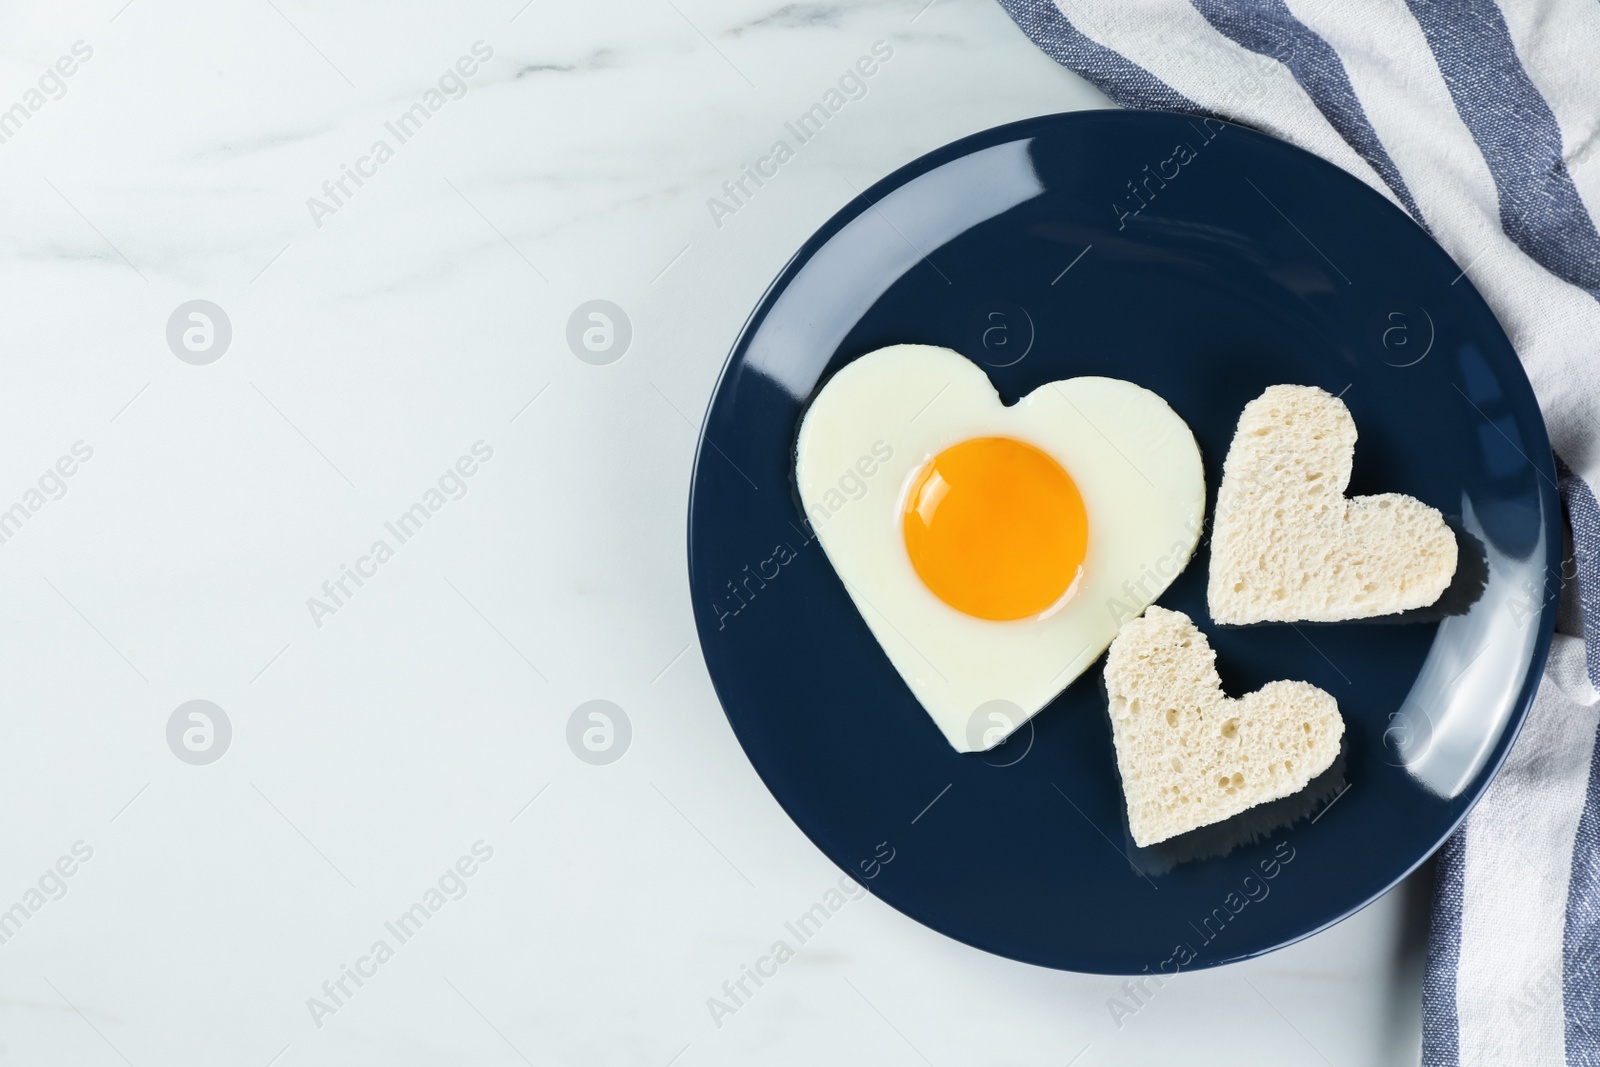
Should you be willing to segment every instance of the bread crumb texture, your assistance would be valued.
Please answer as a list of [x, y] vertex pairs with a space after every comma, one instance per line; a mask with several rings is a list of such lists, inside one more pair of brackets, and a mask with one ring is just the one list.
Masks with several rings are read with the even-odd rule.
[[1345, 728], [1334, 696], [1304, 681], [1274, 681], [1237, 700], [1223, 694], [1214, 654], [1204, 634], [1183, 613], [1152, 606], [1139, 618], [1124, 625], [1110, 647], [1105, 669], [1114, 744], [1133, 838], [1141, 848], [1229, 818], [1249, 808], [1296, 793], [1333, 763]]
[[1385, 615], [1433, 604], [1449, 585], [1457, 566], [1457, 542], [1438, 510], [1400, 493], [1346, 497], [1358, 431], [1344, 402], [1318, 387], [1275, 385], [1245, 407], [1226, 458], [1213, 521], [1208, 594], [1209, 613], [1218, 624], [1242, 624], [1266, 621], [1340, 621]]

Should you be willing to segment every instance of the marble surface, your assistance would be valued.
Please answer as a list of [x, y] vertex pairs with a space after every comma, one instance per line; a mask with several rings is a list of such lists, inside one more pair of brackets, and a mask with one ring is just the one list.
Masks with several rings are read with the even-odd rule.
[[[731, 1015], [707, 1009], [839, 875], [785, 818], [744, 759], [716, 703], [693, 637], [684, 564], [684, 511], [697, 424], [729, 345], [763, 289], [804, 237], [863, 186], [928, 149], [1002, 121], [1106, 102], [1035, 49], [989, 0], [770, 4], [711, 0], [388, 2], [66, 0], [7, 8], [0, 32], [0, 269], [5, 323], [0, 419], [0, 910], [0, 1064], [36, 1065], [881, 1064], [1415, 1063], [1426, 888], [1415, 880], [1337, 928], [1257, 962], [1184, 977], [1141, 1004], [1114, 979], [1050, 972], [990, 957], [934, 934], [870, 898], [849, 905]], [[830, 124], [730, 212], [707, 206], [878, 41], [893, 54]], [[566, 339], [573, 310], [597, 298], [621, 307], [632, 329], [626, 351], [579, 360]], [[568, 721], [589, 700], [612, 701], [632, 727], [623, 758], [596, 765]]]

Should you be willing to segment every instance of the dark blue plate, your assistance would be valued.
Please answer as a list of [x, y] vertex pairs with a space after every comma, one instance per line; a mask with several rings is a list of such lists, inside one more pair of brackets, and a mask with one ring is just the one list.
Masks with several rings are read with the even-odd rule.
[[[1453, 261], [1395, 206], [1343, 171], [1285, 143], [1237, 126], [1167, 114], [1100, 110], [1034, 119], [962, 139], [899, 170], [847, 205], [803, 246], [763, 299], [733, 350], [705, 418], [689, 507], [690, 581], [702, 650], [726, 714], [747, 755], [780, 804], [825, 854], [887, 903], [935, 930], [994, 953], [1054, 968], [1110, 973], [1169, 972], [1230, 962], [1288, 944], [1341, 920], [1386, 891], [1433, 852], [1460, 822], [1504, 759], [1538, 683], [1553, 627], [1560, 547], [1559, 506], [1547, 434], [1524, 371], [1491, 312]], [[1218, 628], [1205, 611], [1207, 552], [1203, 547], [1159, 602], [1189, 614], [1211, 638], [1226, 689], [1235, 696], [1275, 678], [1304, 679], [1336, 695], [1348, 729], [1336, 766], [1299, 796], [1142, 851], [1128, 838], [1099, 665], [1084, 674], [1002, 748], [977, 756], [953, 752], [888, 662], [805, 524], [793, 484], [793, 444], [804, 406], [831, 372], [866, 352], [898, 341], [951, 346], [983, 366], [1008, 404], [1048, 380], [1095, 374], [1127, 379], [1161, 394], [1190, 425], [1204, 458], [1210, 502], [1241, 407], [1271, 383], [1314, 384], [1344, 397], [1360, 429], [1351, 493], [1407, 492], [1442, 510], [1459, 532], [1462, 567], [1439, 606], [1396, 621]]]

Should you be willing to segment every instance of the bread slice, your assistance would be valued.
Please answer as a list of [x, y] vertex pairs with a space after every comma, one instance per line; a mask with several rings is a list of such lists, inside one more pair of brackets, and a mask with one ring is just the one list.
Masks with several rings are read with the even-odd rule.
[[1314, 386], [1274, 385], [1243, 409], [1224, 467], [1213, 521], [1208, 592], [1209, 611], [1215, 623], [1240, 624], [1268, 621], [1339, 621], [1385, 615], [1433, 604], [1450, 584], [1457, 565], [1457, 540], [1437, 510], [1401, 493], [1346, 498], [1357, 434], [1349, 409], [1341, 400]]
[[1139, 618], [1124, 625], [1110, 647], [1104, 671], [1116, 753], [1132, 836], [1141, 848], [1225, 819], [1256, 805], [1295, 794], [1334, 762], [1345, 728], [1334, 696], [1303, 681], [1274, 681], [1237, 700], [1224, 695], [1214, 664], [1216, 656], [1203, 633], [1183, 613], [1152, 606]]

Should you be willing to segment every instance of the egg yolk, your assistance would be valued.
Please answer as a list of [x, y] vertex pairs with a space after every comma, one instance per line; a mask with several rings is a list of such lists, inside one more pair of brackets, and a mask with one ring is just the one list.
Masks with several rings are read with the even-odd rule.
[[904, 539], [916, 573], [942, 601], [967, 614], [989, 620], [1013, 620], [1039, 615], [1060, 600], [1077, 576], [1086, 554], [1088, 529], [1085, 508], [1079, 490], [1064, 468], [1043, 450], [1003, 436], [968, 439], [939, 452], [914, 476], [903, 512]]

